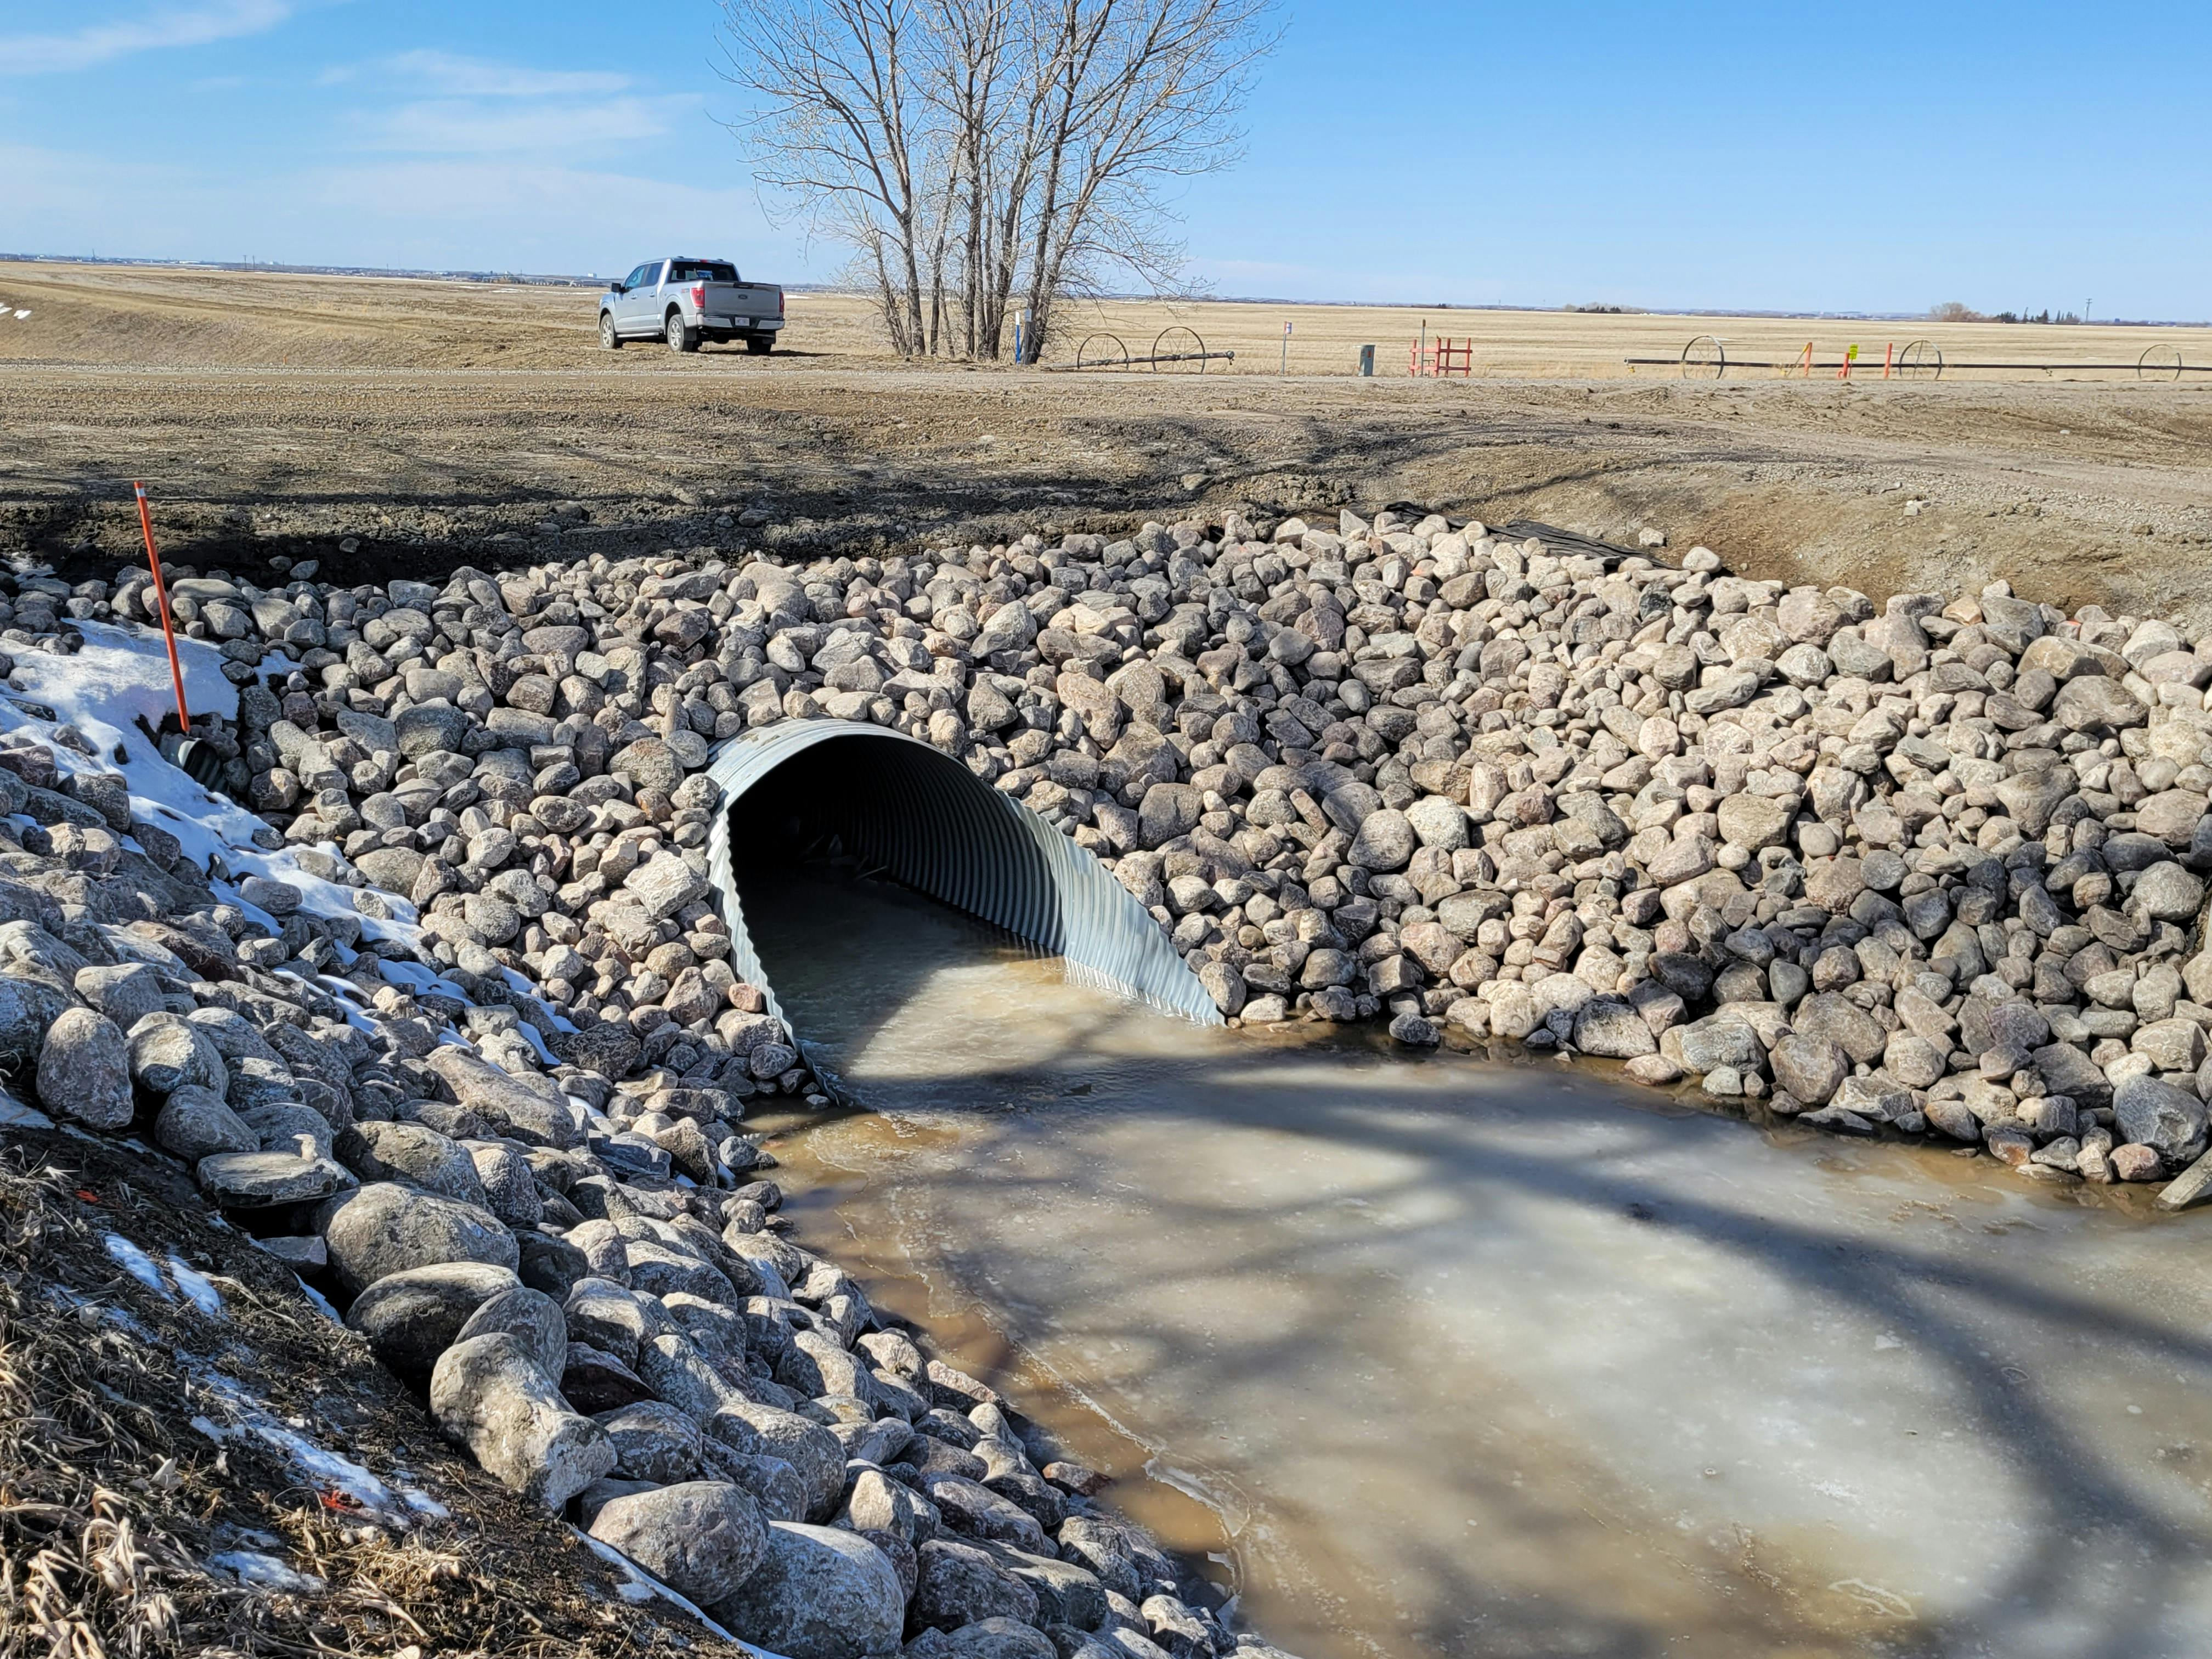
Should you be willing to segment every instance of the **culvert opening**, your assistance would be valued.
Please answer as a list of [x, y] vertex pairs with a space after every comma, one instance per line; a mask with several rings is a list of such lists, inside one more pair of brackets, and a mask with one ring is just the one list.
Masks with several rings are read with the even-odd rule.
[[850, 873], [890, 881], [1003, 931], [1031, 948], [1062, 957], [1071, 975], [1203, 1024], [1219, 1023], [1212, 1001], [1148, 913], [1092, 855], [934, 748], [902, 734], [854, 722], [792, 722], [733, 740], [717, 757], [710, 773], [723, 795], [709, 843], [710, 872], [733, 934], [734, 966], [787, 1018], [745, 921], [745, 889], [798, 862], [834, 860]]

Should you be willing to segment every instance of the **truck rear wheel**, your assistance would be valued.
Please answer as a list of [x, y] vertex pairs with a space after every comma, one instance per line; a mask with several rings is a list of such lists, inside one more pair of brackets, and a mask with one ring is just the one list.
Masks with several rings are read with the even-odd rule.
[[698, 332], [684, 325], [680, 311], [672, 309], [667, 315], [665, 325], [665, 339], [672, 351], [681, 354], [696, 353], [699, 346]]
[[620, 349], [623, 343], [616, 328], [611, 313], [602, 312], [599, 320], [599, 340], [602, 349], [611, 350]]
[[750, 355], [768, 355], [772, 349], [775, 343], [774, 337], [766, 335], [746, 336], [744, 342], [747, 352]]

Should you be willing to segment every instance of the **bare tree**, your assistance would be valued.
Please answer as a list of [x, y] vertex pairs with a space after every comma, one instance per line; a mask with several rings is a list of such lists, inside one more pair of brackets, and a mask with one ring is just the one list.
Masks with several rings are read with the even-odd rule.
[[928, 106], [911, 83], [908, 27], [913, 10], [903, 0], [777, 0], [758, 6], [725, 0], [732, 77], [760, 100], [750, 130], [757, 179], [764, 189], [794, 200], [823, 233], [848, 244], [873, 276], [894, 349], [910, 356], [927, 347], [919, 253], [924, 209], [917, 193], [917, 171], [931, 161]]
[[1183, 257], [1170, 228], [1181, 181], [1228, 166], [1240, 152], [1237, 120], [1260, 60], [1275, 42], [1271, 0], [725, 0], [727, 76], [752, 95], [753, 112], [736, 125], [765, 192], [822, 234], [851, 246], [877, 292], [895, 350], [1002, 356], [1017, 297], [1030, 315], [1020, 355], [1035, 362], [1053, 332], [1059, 301], [1117, 279], [1154, 292], [1174, 286]]

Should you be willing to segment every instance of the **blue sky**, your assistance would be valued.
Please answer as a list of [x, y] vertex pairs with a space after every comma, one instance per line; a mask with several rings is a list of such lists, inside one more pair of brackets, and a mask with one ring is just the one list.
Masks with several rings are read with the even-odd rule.
[[[2205, 319], [2212, 302], [2212, 7], [1709, 3], [1402, 4], [1285, 0], [1286, 33], [1249, 110], [1248, 156], [1231, 173], [1193, 183], [1183, 202], [1193, 271], [1224, 295], [1401, 301], [1905, 311], [1955, 298], [1985, 309], [2081, 306], [2101, 316]], [[714, 69], [715, 1], [111, 0], [99, 7], [0, 0], [0, 250], [611, 273], [659, 251], [726, 252], [763, 276], [827, 278], [841, 257], [767, 221], [720, 122], [741, 109]]]

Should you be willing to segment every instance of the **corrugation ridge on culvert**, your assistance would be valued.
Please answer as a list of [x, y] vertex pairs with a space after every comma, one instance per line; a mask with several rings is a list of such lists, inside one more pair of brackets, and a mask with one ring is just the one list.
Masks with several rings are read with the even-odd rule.
[[[731, 820], [748, 793], [803, 752], [832, 742], [888, 745], [860, 769], [843, 803], [853, 814], [844, 827], [848, 849], [917, 890], [1063, 957], [1071, 976], [1203, 1024], [1221, 1022], [1212, 1000], [1149, 914], [1088, 851], [924, 741], [866, 723], [817, 720], [785, 722], [729, 740], [718, 749], [707, 774], [721, 793], [707, 843], [709, 874], [732, 934], [732, 968], [763, 991], [770, 1012], [788, 1023], [747, 928], [735, 878]], [[828, 769], [818, 769], [812, 781], [822, 787]]]

